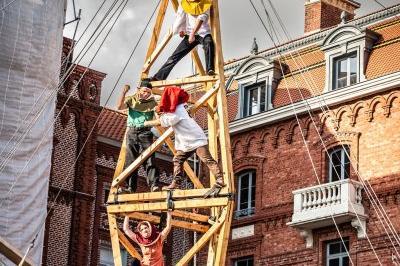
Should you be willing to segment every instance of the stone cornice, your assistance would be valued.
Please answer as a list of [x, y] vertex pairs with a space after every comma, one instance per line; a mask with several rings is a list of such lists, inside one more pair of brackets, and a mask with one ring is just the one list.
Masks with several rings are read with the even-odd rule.
[[382, 77], [371, 80], [368, 80], [340, 90], [331, 91], [315, 97], [289, 105], [284, 106], [248, 117], [236, 120], [230, 123], [229, 127], [231, 135], [232, 135], [248, 131], [252, 129], [282, 121], [293, 117], [295, 111], [297, 115], [304, 114], [310, 109], [314, 111], [320, 110], [321, 104], [329, 106], [337, 105], [377, 93], [389, 90], [400, 86], [400, 72], [396, 72]]

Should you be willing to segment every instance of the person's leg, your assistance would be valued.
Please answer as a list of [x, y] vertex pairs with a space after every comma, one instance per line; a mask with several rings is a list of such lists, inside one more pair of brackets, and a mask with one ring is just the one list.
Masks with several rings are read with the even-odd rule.
[[214, 43], [213, 39], [211, 35], [207, 35], [202, 39], [202, 43], [205, 55], [206, 69], [206, 73], [211, 74], [215, 74], [215, 50]]
[[173, 178], [172, 183], [168, 186], [164, 188], [167, 189], [174, 189], [178, 187], [182, 183], [184, 174], [183, 163], [195, 152], [193, 151], [185, 152], [178, 150], [177, 151], [173, 159]]
[[[146, 168], [146, 178], [147, 184], [150, 188], [151, 190], [155, 189], [156, 185], [158, 184], [159, 174], [158, 169], [155, 162], [155, 153], [153, 153], [146, 161], [145, 170]], [[153, 135], [151, 131], [147, 130], [142, 132], [137, 136], [141, 145], [141, 152], [142, 152], [148, 148], [153, 142]]]
[[[134, 160], [138, 157], [139, 151], [137, 134], [134, 128], [129, 128], [126, 137], [126, 155], [124, 169], [125, 169], [130, 165], [132, 164]], [[128, 177], [126, 181], [129, 188], [131, 192], [135, 192], [137, 187], [137, 179], [138, 171], [136, 170]]]
[[224, 186], [223, 174], [218, 164], [213, 158], [210, 153], [207, 145], [197, 148], [196, 152], [202, 162], [205, 163], [211, 172], [216, 178], [216, 183], [221, 186]]
[[154, 76], [155, 79], [160, 80], [165, 80], [176, 64], [186, 55], [196, 46], [200, 43], [197, 40], [192, 43], [188, 43], [188, 36], [185, 36], [182, 40], [181, 42], [173, 53], [164, 64], [160, 69]]

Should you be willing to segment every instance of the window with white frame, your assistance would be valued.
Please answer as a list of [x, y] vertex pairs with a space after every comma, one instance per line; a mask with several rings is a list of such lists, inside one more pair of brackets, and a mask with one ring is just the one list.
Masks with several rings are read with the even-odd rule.
[[328, 172], [329, 182], [332, 182], [345, 179], [348, 179], [350, 174], [350, 158], [349, 160], [350, 152], [349, 147], [345, 145], [340, 145], [342, 146], [335, 147], [329, 150], [328, 153], [327, 160], [328, 158]]
[[347, 251], [349, 251], [349, 241], [346, 239], [342, 240], [344, 241], [340, 240], [327, 243], [326, 248], [327, 253], [326, 256], [326, 265], [329, 266], [348, 266], [349, 264], [349, 256]]
[[240, 258], [234, 260], [234, 266], [253, 266], [254, 264], [254, 260], [253, 256], [249, 256]]
[[238, 185], [237, 208], [235, 214], [235, 218], [245, 217], [254, 214], [255, 208], [255, 199], [256, 179], [255, 170], [250, 170], [252, 171], [247, 171], [243, 172], [238, 175]]
[[243, 93], [244, 93], [243, 112], [243, 117], [244, 117], [256, 114], [267, 110], [268, 102], [268, 94], [266, 90], [266, 84], [264, 81], [263, 83], [259, 83], [254, 85], [246, 86]]
[[354, 84], [358, 82], [358, 61], [357, 52], [354, 52], [335, 59], [334, 61], [333, 90], [338, 89], [346, 87]]
[[366, 67], [367, 67], [370, 54], [374, 45], [379, 39], [379, 34], [367, 28], [363, 29], [356, 26], [346, 24], [338, 27], [329, 33], [322, 42], [321, 49], [325, 53], [326, 71], [324, 92], [326, 92], [343, 88], [366, 80]]

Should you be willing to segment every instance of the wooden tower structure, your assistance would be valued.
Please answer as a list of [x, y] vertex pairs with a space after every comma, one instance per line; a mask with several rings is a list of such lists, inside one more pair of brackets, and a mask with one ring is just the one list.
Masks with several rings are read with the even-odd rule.
[[[180, 260], [176, 265], [187, 265], [196, 253], [208, 245], [207, 265], [225, 265], [225, 260], [230, 230], [234, 201], [234, 184], [228, 123], [223, 54], [222, 53], [219, 15], [218, 0], [213, 0], [210, 17], [212, 33], [215, 44], [216, 76], [208, 76], [205, 72], [196, 50], [194, 49], [191, 54], [196, 66], [197, 76], [179, 79], [152, 82], [154, 94], [161, 94], [164, 86], [175, 85], [180, 86], [190, 84], [203, 87], [206, 92], [193, 106], [189, 112], [195, 113], [200, 108], [206, 108], [208, 112], [208, 126], [209, 148], [212, 155], [222, 166], [224, 180], [227, 185], [216, 195], [207, 198], [203, 197], [210, 189], [203, 185], [189, 165], [185, 163], [184, 168], [195, 189], [142, 193], [118, 194], [118, 188], [124, 180], [165, 142], [175, 155], [174, 144], [170, 137], [173, 133], [172, 128], [166, 129], [159, 127], [160, 137], [133, 162], [130, 166], [123, 170], [125, 159], [125, 139], [122, 145], [108, 200], [107, 209], [114, 261], [116, 266], [121, 266], [120, 243], [134, 257], [141, 259], [139, 252], [132, 245], [118, 227], [117, 217], [127, 215], [133, 219], [142, 220], [158, 223], [160, 219], [155, 213], [162, 211], [167, 211], [172, 200], [174, 204], [172, 226], [198, 232], [202, 234], [198, 240]], [[172, 29], [168, 30], [166, 35], [159, 41], [160, 33], [167, 8], [170, 3], [176, 12], [178, 5], [178, 0], [161, 0], [151, 39], [149, 44], [141, 78], [147, 78], [150, 68], [172, 37]], [[193, 208], [206, 209], [205, 214], [191, 212]], [[210, 184], [215, 184], [215, 177], [210, 174]]]

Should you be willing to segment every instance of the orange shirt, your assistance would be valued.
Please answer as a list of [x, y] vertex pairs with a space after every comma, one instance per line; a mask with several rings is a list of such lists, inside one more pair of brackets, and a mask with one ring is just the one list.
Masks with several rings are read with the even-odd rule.
[[152, 244], [147, 246], [141, 245], [140, 246], [143, 256], [141, 263], [142, 266], [164, 266], [164, 260], [162, 252], [163, 246], [163, 241], [161, 237], [160, 237]]

